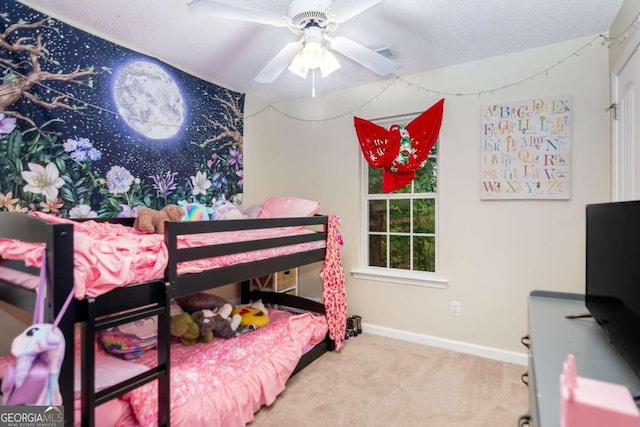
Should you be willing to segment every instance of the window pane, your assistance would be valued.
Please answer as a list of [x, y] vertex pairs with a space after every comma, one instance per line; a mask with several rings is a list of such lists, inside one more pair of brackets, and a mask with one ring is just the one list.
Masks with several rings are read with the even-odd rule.
[[386, 236], [376, 235], [369, 235], [369, 265], [379, 267], [387, 267], [386, 260], [387, 257], [386, 252], [387, 245], [386, 244]]
[[369, 194], [383, 194], [382, 187], [382, 179], [383, 169], [379, 168], [375, 168], [369, 165], [368, 166], [368, 178], [369, 176], [368, 188]]
[[408, 184], [398, 189], [393, 191], [391, 194], [410, 194], [412, 189], [412, 187], [411, 183]]
[[414, 180], [416, 193], [435, 193], [437, 190], [437, 162], [435, 158], [429, 158], [426, 162], [424, 167], [416, 172], [416, 176]]
[[386, 215], [386, 200], [369, 200], [369, 231], [378, 232], [386, 232], [386, 222], [387, 224]]
[[435, 199], [414, 199], [414, 233], [435, 233]]
[[414, 247], [414, 251], [413, 255], [414, 259], [414, 264], [413, 269], [419, 271], [435, 272], [435, 237], [429, 236], [431, 237], [414, 237], [413, 243]]
[[432, 148], [429, 154], [431, 156], [436, 156], [438, 151], [438, 142], [436, 142]]
[[404, 200], [390, 200], [390, 209], [389, 213], [390, 219], [390, 223], [389, 227], [391, 232], [399, 232], [410, 233], [410, 202], [409, 198]]
[[409, 236], [390, 236], [390, 267], [394, 268], [410, 270], [410, 242], [411, 240]]

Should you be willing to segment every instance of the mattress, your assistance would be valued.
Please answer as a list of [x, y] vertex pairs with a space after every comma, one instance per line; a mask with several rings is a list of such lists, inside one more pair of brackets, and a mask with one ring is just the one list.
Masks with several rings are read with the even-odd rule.
[[[171, 346], [171, 425], [184, 427], [244, 426], [253, 419], [254, 413], [264, 405], [270, 405], [284, 389], [287, 381], [305, 350], [322, 341], [328, 332], [325, 317], [307, 313], [296, 315], [283, 311], [269, 309], [270, 322], [266, 326], [240, 336], [228, 339], [216, 338], [211, 342], [185, 346], [175, 339]], [[124, 426], [137, 425], [148, 427], [157, 425], [157, 382], [153, 381], [97, 408], [96, 426]], [[121, 360], [106, 353], [98, 344], [96, 350], [96, 388], [100, 390], [156, 366], [158, 353], [154, 350], [144, 353], [140, 358], [130, 361]], [[79, 390], [79, 367], [80, 348], [78, 343], [75, 348], [76, 356], [76, 391]], [[0, 357], [0, 376], [12, 360], [12, 356]], [[75, 399], [76, 425], [79, 425], [80, 401]], [[76, 344], [80, 341], [77, 335]]]
[[[74, 223], [74, 262], [75, 298], [80, 299], [99, 296], [115, 288], [162, 278], [167, 264], [168, 252], [164, 242], [164, 234], [143, 234], [133, 228], [111, 223], [90, 221], [77, 222], [34, 211], [32, 215], [54, 223]], [[321, 248], [325, 246], [324, 240], [258, 250], [180, 263], [178, 265], [178, 274], [202, 272], [206, 270], [244, 263]], [[257, 240], [313, 233], [313, 231], [299, 227], [283, 227], [276, 228], [222, 232], [178, 236], [178, 249], [236, 242]], [[43, 244], [18, 241], [10, 239], [0, 239], [0, 258], [24, 261], [27, 266], [40, 267]], [[38, 277], [0, 267], [0, 278], [30, 289], [37, 287]]]

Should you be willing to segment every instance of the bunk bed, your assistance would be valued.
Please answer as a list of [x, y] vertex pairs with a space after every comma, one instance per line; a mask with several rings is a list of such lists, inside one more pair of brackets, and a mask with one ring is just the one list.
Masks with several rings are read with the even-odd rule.
[[[167, 222], [162, 239], [167, 258], [160, 277], [133, 283], [92, 294], [76, 283], [76, 297], [67, 310], [59, 326], [67, 341], [60, 379], [60, 387], [65, 407], [65, 425], [74, 425], [74, 412], [69, 402], [74, 402], [74, 373], [76, 340], [82, 349], [79, 363], [80, 383], [81, 426], [94, 426], [96, 407], [152, 383], [157, 394], [157, 425], [169, 425], [171, 414], [171, 362], [170, 307], [172, 299], [234, 283], [241, 283], [241, 302], [261, 299], [266, 304], [273, 304], [321, 314], [327, 314], [324, 304], [292, 295], [250, 289], [250, 279], [303, 265], [325, 262], [332, 220], [331, 216], [315, 215], [309, 217], [183, 222]], [[0, 238], [43, 244], [47, 249], [48, 277], [44, 320], [51, 322], [61, 309], [67, 296], [74, 290], [74, 230], [85, 222], [72, 223], [67, 220], [51, 222], [30, 214], [0, 212]], [[157, 315], [158, 332], [154, 366], [139, 374], [96, 392], [96, 348], [94, 344], [97, 331]], [[34, 293], [28, 282], [39, 274], [34, 260], [16, 260], [0, 257], [0, 300], [29, 311], [33, 309]], [[268, 229], [307, 231], [282, 236], [213, 244], [202, 238], [203, 246], [184, 245], [185, 239], [226, 233]], [[324, 353], [335, 349], [335, 333], [327, 333], [322, 340], [301, 356], [291, 376]], [[203, 261], [235, 257], [246, 252], [264, 252], [266, 257], [248, 262], [217, 264], [213, 268]], [[114, 219], [109, 221], [125, 228], [133, 225], [133, 219]], [[279, 248], [295, 248], [280, 255], [269, 252]], [[337, 327], [344, 327], [338, 320]]]

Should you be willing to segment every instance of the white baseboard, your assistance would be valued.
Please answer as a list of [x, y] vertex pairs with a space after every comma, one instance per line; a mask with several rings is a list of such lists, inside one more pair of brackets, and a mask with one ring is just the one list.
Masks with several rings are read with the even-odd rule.
[[477, 356], [520, 365], [527, 366], [527, 354], [497, 349], [489, 347], [457, 341], [426, 335], [363, 323], [362, 328], [363, 332], [386, 337], [415, 343]]

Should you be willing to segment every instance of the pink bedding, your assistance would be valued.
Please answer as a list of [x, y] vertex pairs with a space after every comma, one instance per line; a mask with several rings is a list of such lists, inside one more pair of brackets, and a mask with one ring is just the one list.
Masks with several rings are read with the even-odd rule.
[[[241, 336], [229, 339], [215, 339], [210, 343], [185, 346], [176, 341], [171, 347], [171, 425], [187, 427], [244, 426], [253, 419], [254, 414], [262, 405], [270, 405], [285, 388], [285, 384], [305, 349], [320, 342], [328, 332], [325, 318], [308, 313], [296, 315], [282, 311], [269, 310], [270, 322], [267, 326]], [[130, 392], [122, 397], [108, 402], [97, 408], [96, 425], [105, 427], [114, 426], [122, 427], [135, 425], [150, 427], [157, 425], [157, 384], [155, 381]], [[134, 361], [123, 361], [107, 354], [99, 347], [95, 358], [101, 366], [97, 371], [96, 382], [105, 387], [140, 372], [143, 366], [151, 367], [156, 365], [157, 351], [150, 351]], [[4, 372], [11, 357], [2, 357], [0, 361], [0, 375]], [[80, 417], [79, 399], [75, 403], [77, 425]], [[75, 352], [79, 361], [78, 347]]]
[[[74, 260], [75, 296], [79, 299], [98, 296], [114, 288], [156, 279], [163, 277], [168, 255], [164, 242], [164, 236], [159, 234], [143, 234], [132, 228], [119, 225], [92, 221], [78, 222], [60, 218], [39, 212], [31, 212], [32, 215], [54, 223], [74, 223]], [[212, 258], [179, 264], [178, 268], [179, 274], [200, 272], [209, 269], [268, 258], [323, 247], [325, 242], [312, 242]], [[286, 228], [248, 230], [237, 232], [223, 232], [182, 236], [178, 239], [178, 247], [183, 248], [251, 240], [257, 240], [290, 235], [309, 233], [309, 230], [288, 227]], [[7, 239], [0, 239], [0, 258], [24, 260], [28, 266], [39, 266], [41, 261], [42, 244], [30, 243]], [[37, 276], [30, 280], [20, 277], [15, 280], [27, 287], [35, 287], [37, 283]]]
[[[321, 341], [327, 333], [326, 319], [311, 314], [293, 315], [287, 312], [270, 310], [271, 321], [268, 325], [255, 331], [230, 339], [214, 339], [211, 343], [188, 346], [173, 344], [171, 351], [171, 425], [184, 427], [244, 426], [253, 419], [254, 414], [262, 405], [270, 405], [283, 390], [287, 381], [306, 347]], [[149, 427], [157, 424], [156, 408], [157, 384], [152, 382], [129, 393], [124, 398], [128, 400], [141, 426]], [[151, 366], [155, 365], [156, 352], [148, 352], [135, 362]]]

